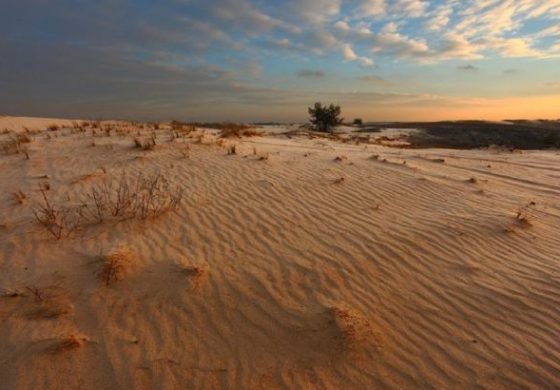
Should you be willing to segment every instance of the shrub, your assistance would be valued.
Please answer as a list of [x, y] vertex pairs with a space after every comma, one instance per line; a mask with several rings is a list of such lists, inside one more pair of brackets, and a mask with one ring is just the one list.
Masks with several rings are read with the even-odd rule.
[[340, 118], [341, 112], [340, 106], [336, 106], [332, 104], [328, 106], [323, 106], [320, 102], [316, 102], [314, 107], [308, 107], [308, 112], [310, 116], [310, 123], [316, 130], [324, 132], [331, 132], [334, 127], [342, 123], [343, 119]]

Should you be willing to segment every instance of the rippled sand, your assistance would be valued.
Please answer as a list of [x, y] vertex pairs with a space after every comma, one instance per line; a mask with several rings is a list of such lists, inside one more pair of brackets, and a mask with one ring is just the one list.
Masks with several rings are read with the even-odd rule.
[[[128, 127], [109, 136], [65, 129], [35, 133], [28, 147], [29, 161], [20, 153], [0, 156], [0, 389], [230, 388], [257, 389], [284, 388], [482, 388], [560, 388], [560, 154], [553, 151], [526, 152], [429, 150], [407, 150], [371, 145], [351, 145], [327, 140], [275, 135], [220, 141], [200, 130], [171, 141], [169, 129], [156, 130], [157, 145], [153, 151], [134, 149], [133, 136], [150, 136], [153, 130]], [[48, 181], [50, 199], [70, 206], [95, 184], [123, 173], [163, 174], [186, 191], [180, 209], [155, 219], [106, 222], [87, 227], [56, 242], [34, 220], [32, 210], [40, 200], [39, 185]], [[108, 286], [99, 280], [99, 258], [116, 246], [127, 246], [129, 262], [124, 278]], [[20, 190], [27, 196], [20, 205], [12, 195]], [[226, 155], [226, 147], [236, 143], [237, 155]]]

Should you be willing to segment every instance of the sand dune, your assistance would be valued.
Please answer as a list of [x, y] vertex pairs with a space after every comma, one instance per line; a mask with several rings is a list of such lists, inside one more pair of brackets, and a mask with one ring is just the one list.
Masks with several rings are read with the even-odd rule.
[[[491, 388], [560, 388], [560, 232], [560, 153], [553, 151], [533, 151], [401, 149], [372, 145], [350, 145], [326, 139], [273, 134], [250, 138], [219, 140], [213, 131], [196, 130], [172, 136], [172, 130], [111, 124], [108, 132], [71, 129], [70, 123], [60, 122], [64, 129], [34, 132], [26, 146], [29, 159], [22, 153], [0, 154], [0, 389], [229, 388]], [[100, 223], [85, 225], [57, 241], [36, 222], [32, 212], [41, 202], [41, 185], [55, 205], [75, 207], [94, 186], [119, 178], [124, 170], [128, 176], [161, 174], [185, 192], [179, 208], [153, 218], [109, 218]], [[117, 277], [105, 284], [103, 268], [108, 258], [124, 260]], [[155, 134], [156, 146], [150, 151], [134, 148], [134, 137], [150, 138]], [[48, 126], [53, 120], [32, 121], [39, 129]], [[21, 133], [26, 122], [20, 118], [13, 128]], [[236, 144], [236, 154], [227, 156], [227, 147]], [[0, 118], [0, 128], [8, 128], [8, 118]], [[14, 195], [20, 190], [25, 196], [19, 202]]]

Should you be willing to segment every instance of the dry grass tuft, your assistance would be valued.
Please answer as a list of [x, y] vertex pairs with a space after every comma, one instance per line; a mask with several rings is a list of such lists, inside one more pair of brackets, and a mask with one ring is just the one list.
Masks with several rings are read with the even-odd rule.
[[55, 131], [59, 129], [60, 127], [58, 125], [54, 124], [50, 125], [47, 128], [48, 131]]
[[237, 144], [234, 144], [227, 147], [227, 155], [235, 155], [237, 154], [236, 145]]
[[27, 199], [27, 195], [23, 192], [20, 190], [16, 191], [18, 192], [13, 193], [13, 196], [16, 202], [21, 205], [22, 204], [24, 204]]
[[134, 144], [136, 148], [146, 151], [150, 151], [155, 149], [156, 143], [155, 137], [153, 137], [147, 140], [143, 140], [139, 138], [135, 138], [134, 140]]
[[86, 341], [83, 337], [79, 337], [75, 335], [71, 335], [69, 336], [58, 340], [46, 350], [51, 354], [58, 354], [67, 352], [78, 349], [83, 346], [85, 341]]
[[22, 152], [27, 153], [27, 151], [24, 145], [25, 144], [32, 142], [32, 138], [28, 134], [24, 133], [20, 133], [11, 136], [6, 140], [0, 143], [0, 149], [3, 153], [8, 154], [17, 154]]
[[249, 137], [261, 135], [261, 133], [256, 131], [255, 129], [250, 126], [242, 124], [226, 123], [219, 126], [220, 131], [220, 138], [234, 138]]
[[126, 274], [133, 263], [134, 257], [132, 251], [126, 246], [120, 246], [111, 251], [104, 257], [100, 277], [104, 284], [107, 286], [116, 282], [123, 280]]
[[521, 226], [525, 227], [529, 227], [533, 225], [532, 224], [529, 214], [525, 208], [520, 208], [517, 212], [515, 218], [516, 222]]
[[69, 299], [65, 290], [55, 286], [40, 288], [35, 287], [37, 286], [30, 286], [25, 289], [32, 295], [33, 299], [29, 304], [29, 306], [24, 305], [25, 315], [28, 318], [34, 320], [45, 320], [57, 318], [69, 313], [73, 310], [73, 306]]

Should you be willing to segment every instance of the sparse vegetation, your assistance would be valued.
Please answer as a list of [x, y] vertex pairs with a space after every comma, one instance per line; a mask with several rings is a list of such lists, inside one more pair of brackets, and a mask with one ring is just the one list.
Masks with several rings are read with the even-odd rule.
[[24, 145], [32, 142], [32, 138], [26, 133], [19, 133], [11, 136], [6, 140], [2, 141], [0, 144], [0, 149], [3, 153], [7, 154], [11, 154], [26, 153], [27, 151]]
[[222, 125], [220, 134], [220, 138], [232, 138], [251, 137], [261, 135], [261, 133], [257, 131], [253, 128], [247, 125], [241, 124], [228, 123]]
[[111, 218], [120, 220], [131, 218], [145, 219], [155, 217], [177, 208], [182, 200], [183, 192], [181, 188], [172, 188], [163, 175], [147, 176], [140, 174], [133, 180], [129, 179], [124, 172], [117, 182], [107, 181], [100, 185], [93, 187], [81, 201], [79, 205], [74, 207], [55, 206], [49, 198], [45, 189], [41, 189], [43, 201], [34, 210], [35, 219], [51, 235], [58, 240], [69, 235], [81, 227], [102, 222]]

